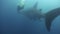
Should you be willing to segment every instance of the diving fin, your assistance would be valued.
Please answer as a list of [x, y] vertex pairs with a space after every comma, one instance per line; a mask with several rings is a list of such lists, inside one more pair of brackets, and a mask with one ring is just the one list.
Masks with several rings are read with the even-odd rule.
[[59, 14], [60, 16], [60, 8], [55, 8], [57, 9], [54, 9], [45, 14], [46, 22], [45, 22], [47, 30], [50, 32], [51, 27], [53, 19], [54, 20]]

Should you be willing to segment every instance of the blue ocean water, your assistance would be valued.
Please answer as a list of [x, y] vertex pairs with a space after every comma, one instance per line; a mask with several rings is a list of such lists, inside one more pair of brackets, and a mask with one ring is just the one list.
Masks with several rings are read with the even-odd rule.
[[[45, 24], [45, 20], [43, 18], [42, 22], [38, 21], [39, 20], [35, 21], [33, 19], [33, 21], [28, 19], [26, 16], [22, 15], [17, 13], [17, 5], [19, 1], [20, 0], [0, 0], [0, 8], [1, 6], [0, 11], [0, 17], [1, 15], [0, 20], [0, 25], [1, 29], [0, 27], [0, 33], [2, 34], [60, 34], [60, 16], [57, 17], [52, 23], [51, 31], [49, 33], [47, 30]], [[36, 2], [37, 1], [38, 1], [38, 5], [37, 9], [42, 9], [42, 13], [47, 13], [48, 11], [53, 9], [56, 8], [60, 7], [60, 0], [26, 0], [25, 5], [25, 9], [27, 9], [29, 7], [33, 7]], [[2, 32], [3, 33], [1, 33], [1, 32]]]

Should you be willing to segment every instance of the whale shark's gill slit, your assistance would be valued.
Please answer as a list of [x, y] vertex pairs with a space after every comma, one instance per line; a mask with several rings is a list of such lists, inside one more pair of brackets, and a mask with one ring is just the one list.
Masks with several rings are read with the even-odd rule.
[[45, 22], [47, 30], [50, 31], [51, 25], [53, 20], [59, 15], [60, 15], [60, 8], [55, 8], [57, 9], [54, 9], [50, 11], [46, 14], [46, 22]]

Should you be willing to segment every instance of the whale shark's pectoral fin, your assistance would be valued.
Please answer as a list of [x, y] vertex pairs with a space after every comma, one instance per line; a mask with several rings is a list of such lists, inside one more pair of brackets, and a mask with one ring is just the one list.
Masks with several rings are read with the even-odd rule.
[[54, 9], [45, 14], [46, 20], [46, 24], [45, 22], [47, 30], [50, 31], [51, 25], [53, 20], [59, 15], [60, 15], [60, 8], [55, 8], [57, 9]]
[[22, 7], [18, 5], [17, 8], [18, 13], [20, 10], [24, 9], [24, 6], [22, 6]]

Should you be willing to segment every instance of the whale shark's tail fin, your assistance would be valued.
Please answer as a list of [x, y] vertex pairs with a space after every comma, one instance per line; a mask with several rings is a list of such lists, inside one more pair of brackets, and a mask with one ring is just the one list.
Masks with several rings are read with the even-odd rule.
[[60, 15], [60, 8], [55, 8], [57, 9], [54, 9], [45, 14], [46, 16], [46, 24], [45, 22], [47, 30], [50, 31], [51, 25], [53, 20], [59, 15]]

